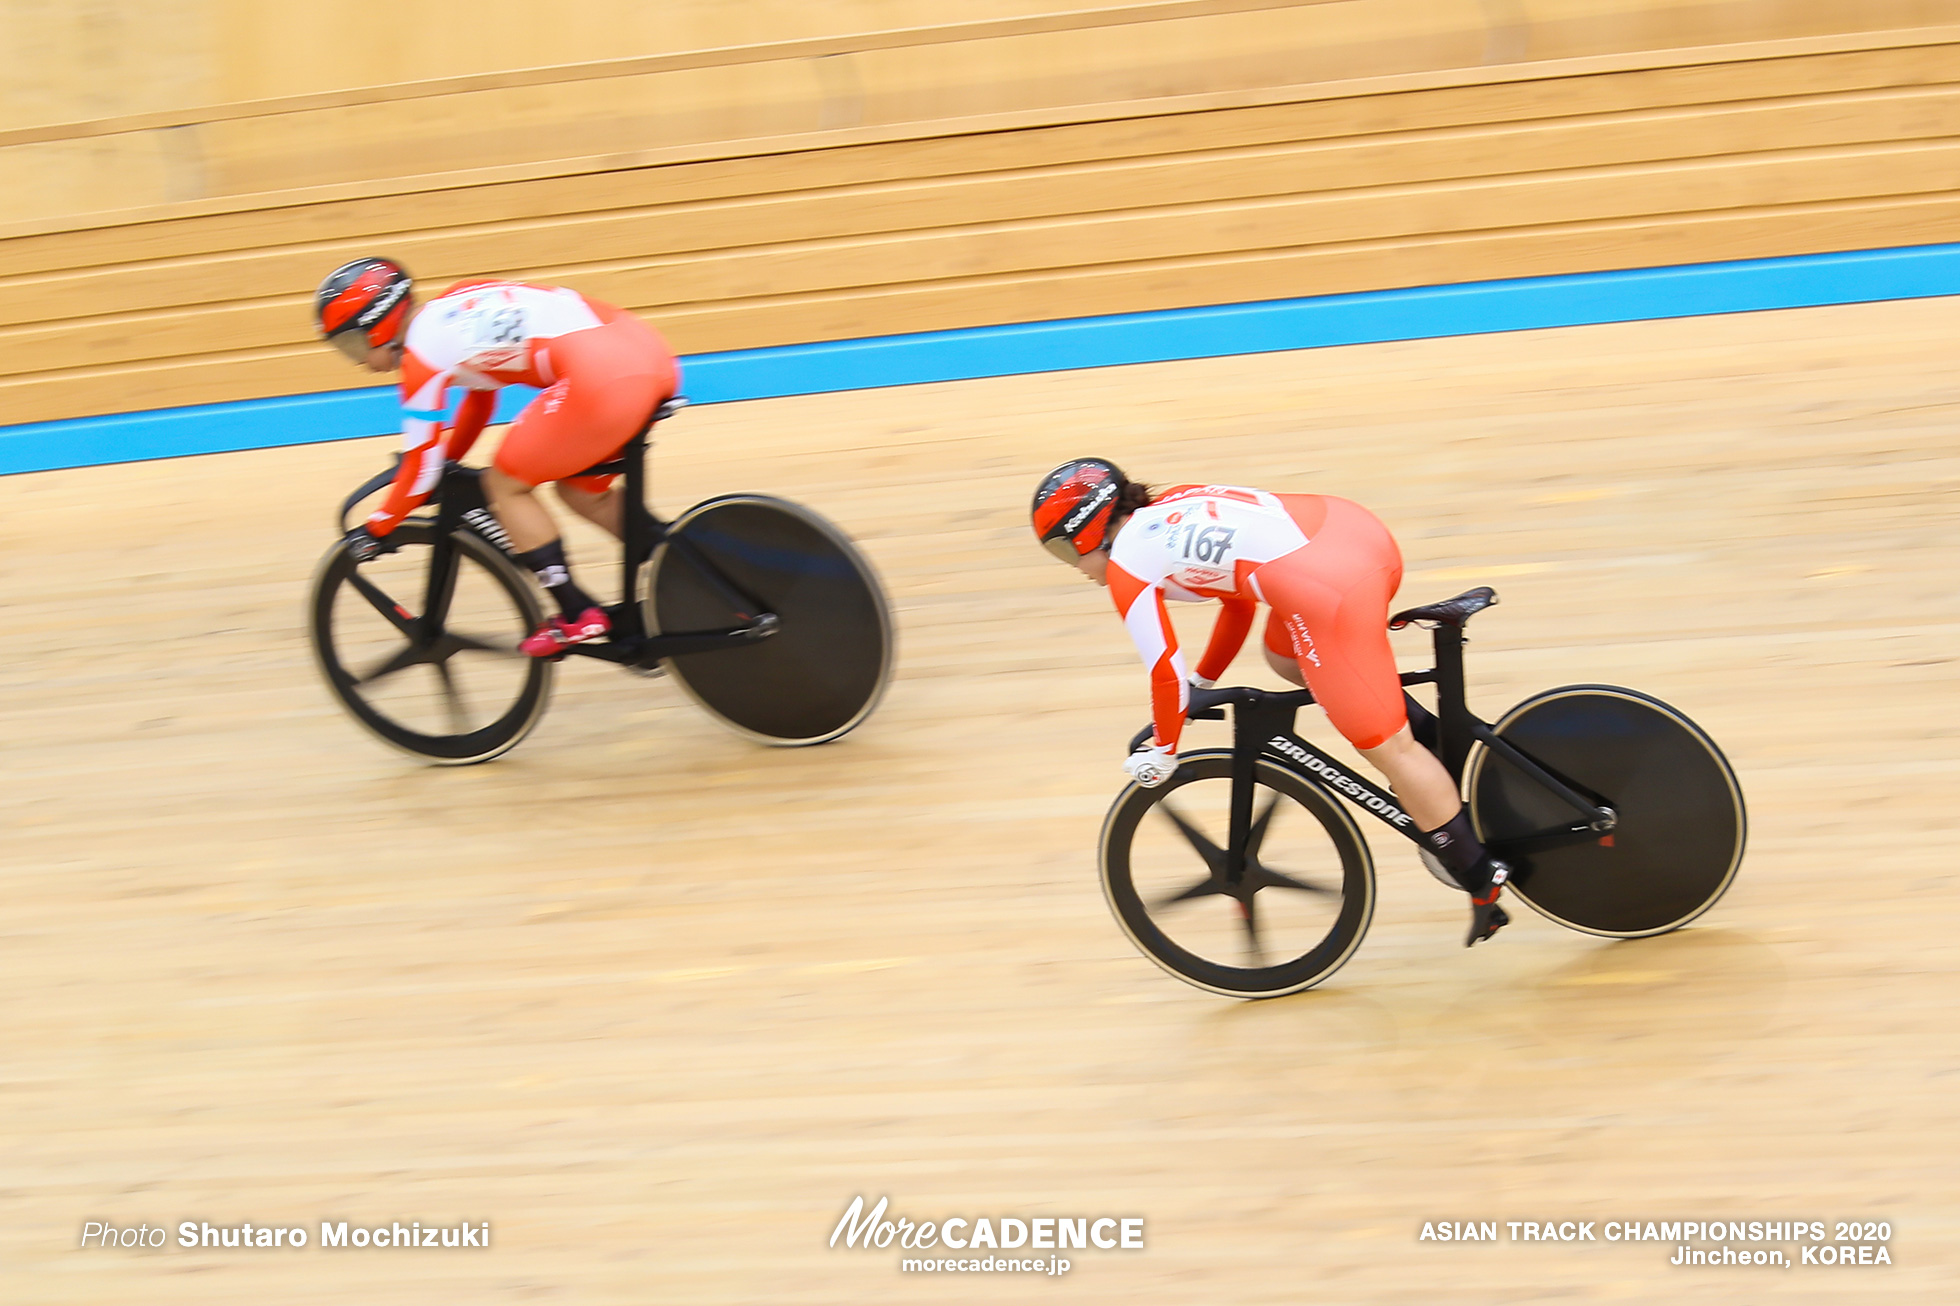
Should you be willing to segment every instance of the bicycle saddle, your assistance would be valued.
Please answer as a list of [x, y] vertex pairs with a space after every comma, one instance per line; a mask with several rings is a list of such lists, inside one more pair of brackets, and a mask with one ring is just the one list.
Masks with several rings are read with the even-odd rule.
[[1463, 627], [1471, 616], [1487, 607], [1497, 605], [1498, 597], [1490, 587], [1479, 586], [1449, 599], [1404, 610], [1391, 617], [1389, 624], [1390, 630], [1400, 630], [1412, 623], [1427, 622]]

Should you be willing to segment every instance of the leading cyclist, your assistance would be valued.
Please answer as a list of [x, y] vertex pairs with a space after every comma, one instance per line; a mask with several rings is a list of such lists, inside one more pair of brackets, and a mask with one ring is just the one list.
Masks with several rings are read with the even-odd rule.
[[[1332, 496], [1284, 494], [1219, 485], [1181, 485], [1156, 494], [1103, 459], [1083, 458], [1061, 464], [1042, 481], [1033, 498], [1032, 522], [1047, 550], [1107, 588], [1151, 675], [1154, 736], [1125, 762], [1125, 771], [1142, 787], [1156, 787], [1172, 777], [1191, 684], [1209, 688], [1241, 649], [1261, 600], [1272, 607], [1265, 634], [1266, 660], [1280, 676], [1310, 689], [1334, 726], [1384, 775], [1421, 833], [1425, 845], [1472, 901], [1467, 947], [1490, 937], [1509, 920], [1497, 900], [1510, 871], [1481, 845], [1445, 766], [1414, 735], [1434, 722], [1425, 710], [1413, 729], [1387, 632], [1389, 605], [1403, 574], [1399, 548], [1384, 525], [1359, 504]], [[1187, 672], [1164, 600], [1195, 602], [1217, 598], [1224, 606], [1194, 675]]]
[[[551, 594], [561, 611], [520, 644], [530, 656], [548, 657], [609, 632], [606, 612], [573, 580], [558, 529], [534, 490], [550, 480], [564, 505], [618, 537], [622, 527], [622, 500], [612, 476], [578, 474], [615, 456], [678, 387], [678, 363], [657, 331], [625, 311], [562, 287], [498, 280], [464, 280], [419, 305], [408, 273], [394, 260], [369, 257], [348, 262], [328, 275], [316, 292], [316, 323], [323, 337], [354, 362], [380, 374], [400, 370], [405, 455], [386, 501], [348, 537], [357, 562], [389, 550], [389, 533], [433, 491], [445, 465], [466, 455], [493, 413], [496, 390], [514, 383], [542, 390], [512, 423], [483, 481], [490, 505], [520, 559]], [[463, 391], [452, 410], [450, 389]]]

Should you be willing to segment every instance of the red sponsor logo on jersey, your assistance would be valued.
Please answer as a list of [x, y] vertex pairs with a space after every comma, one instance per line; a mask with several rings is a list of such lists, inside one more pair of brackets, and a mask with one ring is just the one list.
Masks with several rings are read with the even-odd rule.
[[1285, 629], [1291, 640], [1296, 660], [1308, 661], [1318, 668], [1321, 664], [1313, 638], [1304, 621], [1298, 614], [1288, 614], [1285, 624]]
[[1259, 501], [1256, 492], [1236, 487], [1212, 485], [1175, 487], [1158, 498], [1153, 503], [1160, 504], [1196, 497], [1216, 497], [1256, 505]]

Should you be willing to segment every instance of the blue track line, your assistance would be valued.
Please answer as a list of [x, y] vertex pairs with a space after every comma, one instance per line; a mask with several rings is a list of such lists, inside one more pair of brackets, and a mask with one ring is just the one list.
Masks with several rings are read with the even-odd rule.
[[[1960, 243], [1459, 284], [912, 334], [697, 355], [684, 359], [684, 390], [695, 403], [715, 403], [944, 381], [1355, 344], [1960, 294]], [[5, 426], [0, 426], [0, 475], [321, 442], [390, 433], [400, 427], [393, 386]], [[501, 395], [496, 420], [505, 422], [536, 392], [515, 387]]]

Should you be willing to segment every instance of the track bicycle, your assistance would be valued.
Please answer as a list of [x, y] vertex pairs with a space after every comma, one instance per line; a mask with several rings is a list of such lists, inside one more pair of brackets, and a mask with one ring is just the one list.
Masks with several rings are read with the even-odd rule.
[[[838, 528], [805, 507], [763, 494], [732, 494], [709, 498], [665, 522], [644, 504], [644, 461], [648, 431], [687, 402], [679, 397], [665, 402], [617, 456], [580, 474], [623, 476], [621, 599], [606, 608], [613, 632], [604, 640], [574, 645], [550, 660], [526, 656], [517, 646], [545, 617], [536, 586], [488, 506], [478, 470], [449, 464], [432, 498], [433, 513], [407, 518], [387, 538], [392, 550], [358, 565], [343, 539], [327, 552], [316, 570], [309, 606], [312, 647], [331, 692], [358, 723], [392, 747], [440, 765], [484, 762], [510, 750], [534, 728], [548, 705], [556, 664], [564, 655], [596, 658], [644, 675], [666, 674], [720, 723], [761, 744], [799, 747], [832, 741], [861, 723], [876, 707], [892, 673], [893, 629], [885, 594], [867, 560]], [[342, 503], [338, 520], [344, 536], [353, 506], [393, 482], [393, 467], [365, 482]]]
[[[1678, 710], [1638, 691], [1605, 685], [1573, 684], [1532, 695], [1489, 724], [1470, 713], [1465, 701], [1463, 649], [1467, 621], [1498, 598], [1483, 586], [1450, 599], [1397, 612], [1390, 629], [1419, 623], [1434, 630], [1434, 666], [1400, 675], [1403, 685], [1434, 684], [1438, 711], [1410, 713], [1432, 727], [1423, 738], [1459, 784], [1479, 838], [1512, 868], [1507, 888], [1539, 913], [1568, 928], [1604, 937], [1637, 938], [1673, 931], [1707, 911], [1733, 882], [1747, 838], [1744, 799], [1732, 769], [1711, 738]], [[1192, 689], [1187, 716], [1218, 721], [1231, 709], [1233, 745], [1184, 753], [1174, 776], [1154, 790], [1128, 785], [1112, 804], [1101, 833], [1100, 874], [1107, 899], [1124, 932], [1152, 960], [1178, 978], [1216, 993], [1255, 999], [1298, 992], [1323, 981], [1355, 954], [1371, 920], [1376, 894], [1372, 856], [1351, 809], [1366, 812], [1417, 844], [1432, 874], [1456, 889], [1391, 793], [1348, 770], [1293, 732], [1296, 712], [1315, 701], [1310, 690]], [[1151, 733], [1147, 726], [1131, 742], [1132, 751]]]

